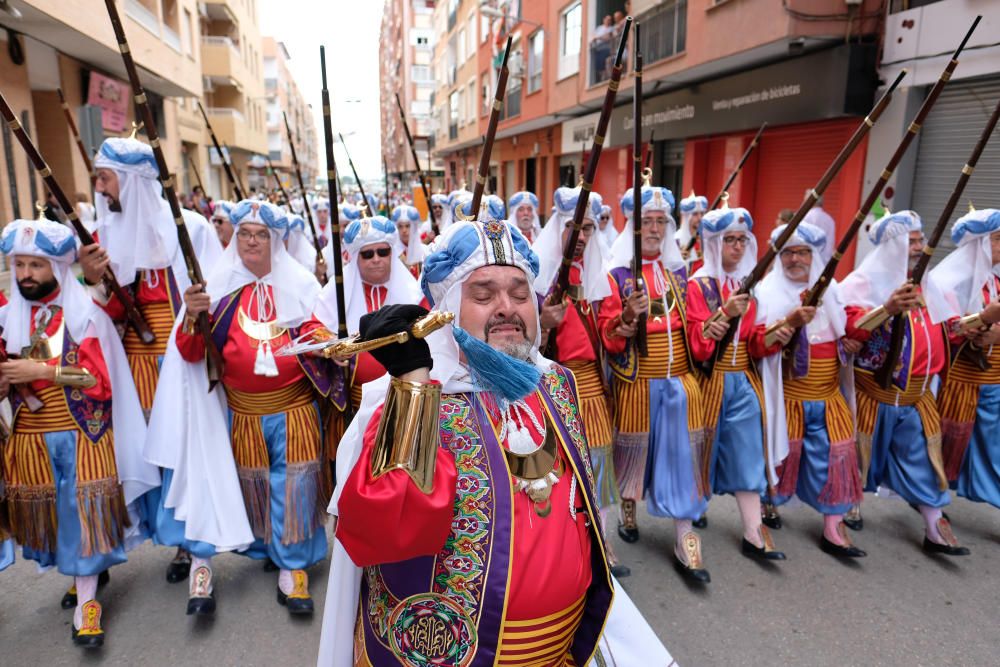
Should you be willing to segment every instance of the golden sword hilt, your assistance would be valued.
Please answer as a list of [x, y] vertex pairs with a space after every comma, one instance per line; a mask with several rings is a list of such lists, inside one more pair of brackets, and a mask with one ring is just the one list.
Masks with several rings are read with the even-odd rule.
[[323, 355], [328, 358], [334, 357], [345, 358], [376, 349], [395, 343], [404, 343], [412, 337], [422, 339], [453, 321], [455, 316], [452, 312], [438, 311], [433, 311], [415, 321], [408, 330], [370, 340], [360, 340], [360, 334], [340, 340], [328, 347], [323, 349]]

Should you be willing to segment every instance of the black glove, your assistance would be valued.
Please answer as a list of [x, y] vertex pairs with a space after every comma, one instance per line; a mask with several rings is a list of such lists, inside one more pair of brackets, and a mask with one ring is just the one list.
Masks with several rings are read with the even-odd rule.
[[[359, 323], [359, 332], [362, 340], [372, 340], [408, 330], [416, 320], [426, 315], [429, 311], [421, 306], [413, 304], [397, 304], [384, 306], [377, 311], [362, 316]], [[411, 336], [406, 342], [398, 344], [394, 343], [371, 351], [372, 356], [385, 367], [390, 376], [397, 377], [420, 368], [433, 368], [433, 362], [427, 341]]]

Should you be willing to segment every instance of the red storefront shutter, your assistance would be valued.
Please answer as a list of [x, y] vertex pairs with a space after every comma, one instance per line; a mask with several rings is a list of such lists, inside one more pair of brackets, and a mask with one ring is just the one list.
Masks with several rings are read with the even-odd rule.
[[[813, 187], [858, 126], [858, 119], [849, 118], [776, 128], [766, 130], [759, 145], [753, 203], [748, 205], [755, 221], [754, 232], [762, 249], [775, 226], [776, 217], [783, 208], [797, 209], [804, 199], [806, 190]], [[860, 203], [867, 138], [857, 149], [825, 192], [823, 207], [837, 222], [838, 235], [842, 234], [849, 225]], [[838, 277], [845, 275], [853, 264], [853, 247], [839, 266]]]

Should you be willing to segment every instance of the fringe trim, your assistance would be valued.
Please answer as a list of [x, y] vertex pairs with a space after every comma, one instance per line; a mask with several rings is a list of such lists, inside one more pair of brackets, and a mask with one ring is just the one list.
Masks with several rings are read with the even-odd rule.
[[942, 452], [943, 456], [945, 473], [948, 480], [953, 481], [957, 480], [974, 430], [975, 422], [957, 422], [942, 416], [941, 423]]
[[615, 440], [614, 446], [612, 451], [615, 475], [619, 485], [621, 498], [634, 500], [643, 498], [643, 489], [648, 448], [648, 433], [636, 434], [623, 434], [619, 433]]
[[270, 510], [270, 481], [268, 468], [249, 468], [239, 467], [238, 471], [240, 483], [248, 518], [255, 538], [261, 539], [266, 543], [270, 543], [271, 537]]
[[316, 461], [286, 465], [284, 522], [281, 541], [283, 545], [299, 543], [311, 537], [317, 529], [324, 525], [327, 517], [325, 506], [321, 501], [325, 463]]
[[707, 429], [701, 428], [689, 431], [689, 438], [694, 468], [694, 477], [699, 497], [707, 499], [711, 495], [710, 480], [710, 465], [712, 446], [712, 441], [707, 438]]
[[856, 446], [862, 484], [867, 480], [871, 462], [872, 446], [872, 433], [863, 431], [859, 429], [856, 436]]
[[859, 472], [857, 451], [853, 440], [845, 440], [832, 443], [829, 454], [827, 480], [818, 497], [819, 502], [826, 505], [856, 504], [861, 501], [863, 489], [862, 479]]
[[932, 467], [935, 472], [938, 479], [939, 490], [944, 491], [949, 488], [947, 477], [945, 473], [942, 449], [942, 437], [940, 432], [935, 434], [926, 435], [928, 457]]
[[804, 441], [800, 438], [792, 439], [787, 440], [789, 449], [787, 456], [780, 466], [778, 472], [779, 480], [775, 492], [780, 497], [786, 498], [795, 495], [796, 492]]
[[57, 526], [56, 491], [54, 486], [7, 486], [5, 494], [11, 534], [19, 544], [35, 551], [50, 553], [54, 552], [57, 544]]
[[77, 491], [77, 502], [81, 531], [81, 556], [85, 558], [92, 556], [96, 553], [107, 554], [123, 543], [125, 529], [130, 525], [121, 486], [116, 478], [78, 484]]

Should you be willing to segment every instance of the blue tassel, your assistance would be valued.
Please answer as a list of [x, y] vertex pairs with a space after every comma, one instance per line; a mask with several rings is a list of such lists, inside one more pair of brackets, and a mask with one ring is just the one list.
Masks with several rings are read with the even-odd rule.
[[497, 350], [455, 325], [453, 329], [455, 339], [467, 359], [474, 384], [483, 390], [492, 392], [510, 402], [521, 399], [535, 390], [541, 378], [541, 372], [533, 365]]

